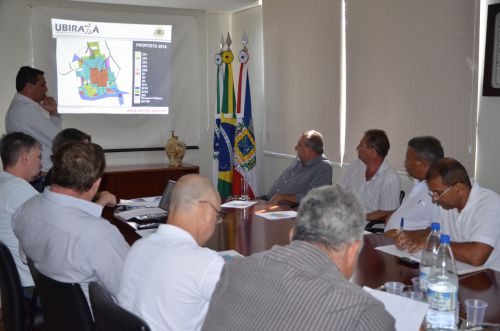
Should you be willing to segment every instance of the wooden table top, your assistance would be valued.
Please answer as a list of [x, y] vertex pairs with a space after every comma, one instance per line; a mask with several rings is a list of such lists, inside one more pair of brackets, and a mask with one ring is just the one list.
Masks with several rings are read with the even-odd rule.
[[[294, 223], [294, 218], [270, 221], [258, 216], [259, 213], [269, 211], [290, 210], [284, 206], [272, 205], [260, 200], [257, 204], [247, 209], [237, 209], [223, 208], [226, 216], [222, 223], [218, 224], [214, 234], [206, 246], [217, 251], [228, 250], [235, 250], [246, 256], [270, 249], [273, 245], [285, 245], [289, 243], [289, 232]], [[399, 281], [411, 286], [411, 278], [419, 275], [418, 265], [412, 265], [404, 263], [395, 256], [376, 250], [375, 247], [394, 243], [393, 239], [373, 234], [366, 234], [364, 238], [364, 245], [360, 253], [357, 266], [352, 278], [354, 282], [361, 286], [367, 286], [376, 289], [388, 281]], [[500, 323], [500, 272], [488, 269], [459, 277], [459, 284], [460, 316], [465, 317], [465, 308], [463, 301], [468, 298], [480, 298], [486, 300], [489, 304], [484, 322]], [[134, 240], [139, 237], [136, 233], [132, 235], [133, 229], [129, 226], [120, 227], [120, 231], [128, 233], [128, 237], [135, 235]]]

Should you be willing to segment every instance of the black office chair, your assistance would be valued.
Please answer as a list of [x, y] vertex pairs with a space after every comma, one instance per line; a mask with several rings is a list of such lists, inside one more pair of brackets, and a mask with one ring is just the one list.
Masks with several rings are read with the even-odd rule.
[[65, 331], [69, 330], [76, 331], [95, 331], [94, 323], [89, 306], [82, 290], [78, 283], [62, 283], [51, 278], [38, 271], [35, 267], [32, 261], [28, 258], [28, 264], [41, 300], [44, 323], [44, 330], [49, 331]]
[[149, 331], [150, 329], [146, 322], [139, 317], [130, 312], [118, 305], [109, 293], [103, 286], [96, 282], [91, 282], [89, 285], [89, 294], [97, 331], [112, 331], [116, 330], [125, 331]]
[[[369, 222], [368, 223], [365, 227], [365, 230], [376, 234], [380, 234], [384, 233], [384, 228], [386, 220], [382, 219], [383, 220], [373, 220]], [[400, 206], [405, 196], [405, 192], [401, 189], [399, 198]], [[376, 226], [379, 225], [381, 224], [384, 226]]]
[[41, 313], [36, 313], [36, 303], [37, 297], [36, 290], [34, 291], [32, 301], [28, 300], [24, 296], [18, 271], [11, 253], [6, 245], [0, 241], [0, 287], [3, 324], [6, 331], [20, 331], [33, 330], [34, 327], [39, 327], [43, 322]]

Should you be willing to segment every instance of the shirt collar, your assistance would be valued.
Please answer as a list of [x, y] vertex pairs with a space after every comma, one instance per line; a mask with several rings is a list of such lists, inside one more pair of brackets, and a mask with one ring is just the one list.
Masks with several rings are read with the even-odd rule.
[[25, 101], [26, 101], [37, 104], [37, 103], [28, 97], [18, 92], [17, 91], [16, 96], [17, 98], [22, 100]]
[[318, 156], [311, 160], [307, 162], [301, 162], [299, 158], [297, 158], [297, 159], [301, 166], [303, 166], [307, 167], [311, 166], [320, 161], [323, 157], [323, 155], [318, 155]]
[[387, 169], [389, 165], [388, 166], [388, 162], [386, 158], [384, 158], [384, 159], [376, 173], [377, 175], [383, 172]]
[[175, 237], [184, 241], [192, 242], [194, 244], [198, 245], [196, 241], [192, 235], [190, 233], [183, 229], [179, 227], [169, 224], [160, 224], [156, 232], [156, 233], [161, 234], [165, 234], [170, 236]]
[[473, 182], [472, 187], [469, 193], [468, 199], [465, 206], [464, 207], [461, 211], [461, 213], [466, 210], [470, 208], [474, 205], [476, 201], [476, 197], [477, 193], [480, 188], [478, 184], [475, 182]]
[[64, 194], [54, 192], [48, 189], [47, 189], [42, 193], [45, 199], [51, 201], [55, 203], [74, 208], [78, 209], [86, 213], [99, 218], [101, 216], [103, 207], [101, 205], [82, 199], [74, 197]]

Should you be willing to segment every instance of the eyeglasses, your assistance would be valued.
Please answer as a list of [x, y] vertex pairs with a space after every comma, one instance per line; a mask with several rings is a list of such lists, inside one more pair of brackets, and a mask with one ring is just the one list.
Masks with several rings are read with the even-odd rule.
[[432, 191], [429, 191], [429, 195], [435, 200], [439, 200], [440, 199], [450, 191], [455, 185], [456, 184], [454, 184], [450, 186], [444, 191], [440, 194], [437, 193]]
[[223, 220], [225, 216], [225, 213], [215, 207], [211, 202], [204, 200], [202, 201], [198, 201], [198, 203], [205, 203], [209, 204], [211, 208], [215, 211], [216, 215], [216, 224], [220, 224]]

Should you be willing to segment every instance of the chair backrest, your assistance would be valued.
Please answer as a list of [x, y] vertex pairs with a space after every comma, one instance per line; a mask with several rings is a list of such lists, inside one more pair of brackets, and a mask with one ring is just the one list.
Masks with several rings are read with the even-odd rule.
[[0, 241], [0, 286], [3, 323], [6, 331], [25, 331], [27, 326], [26, 311], [25, 300], [22, 291], [21, 283], [18, 271], [11, 253], [6, 245]]
[[82, 290], [78, 283], [65, 283], [57, 281], [45, 275], [37, 270], [32, 261], [28, 258], [28, 264], [41, 300], [44, 323], [44, 330], [55, 331], [65, 331], [69, 330], [78, 331], [91, 331], [95, 330], [94, 323], [88, 303]]
[[149, 331], [150, 329], [146, 322], [139, 317], [118, 305], [109, 293], [103, 286], [96, 282], [91, 282], [89, 285], [89, 294], [97, 331], [112, 331], [116, 330], [125, 331]]

